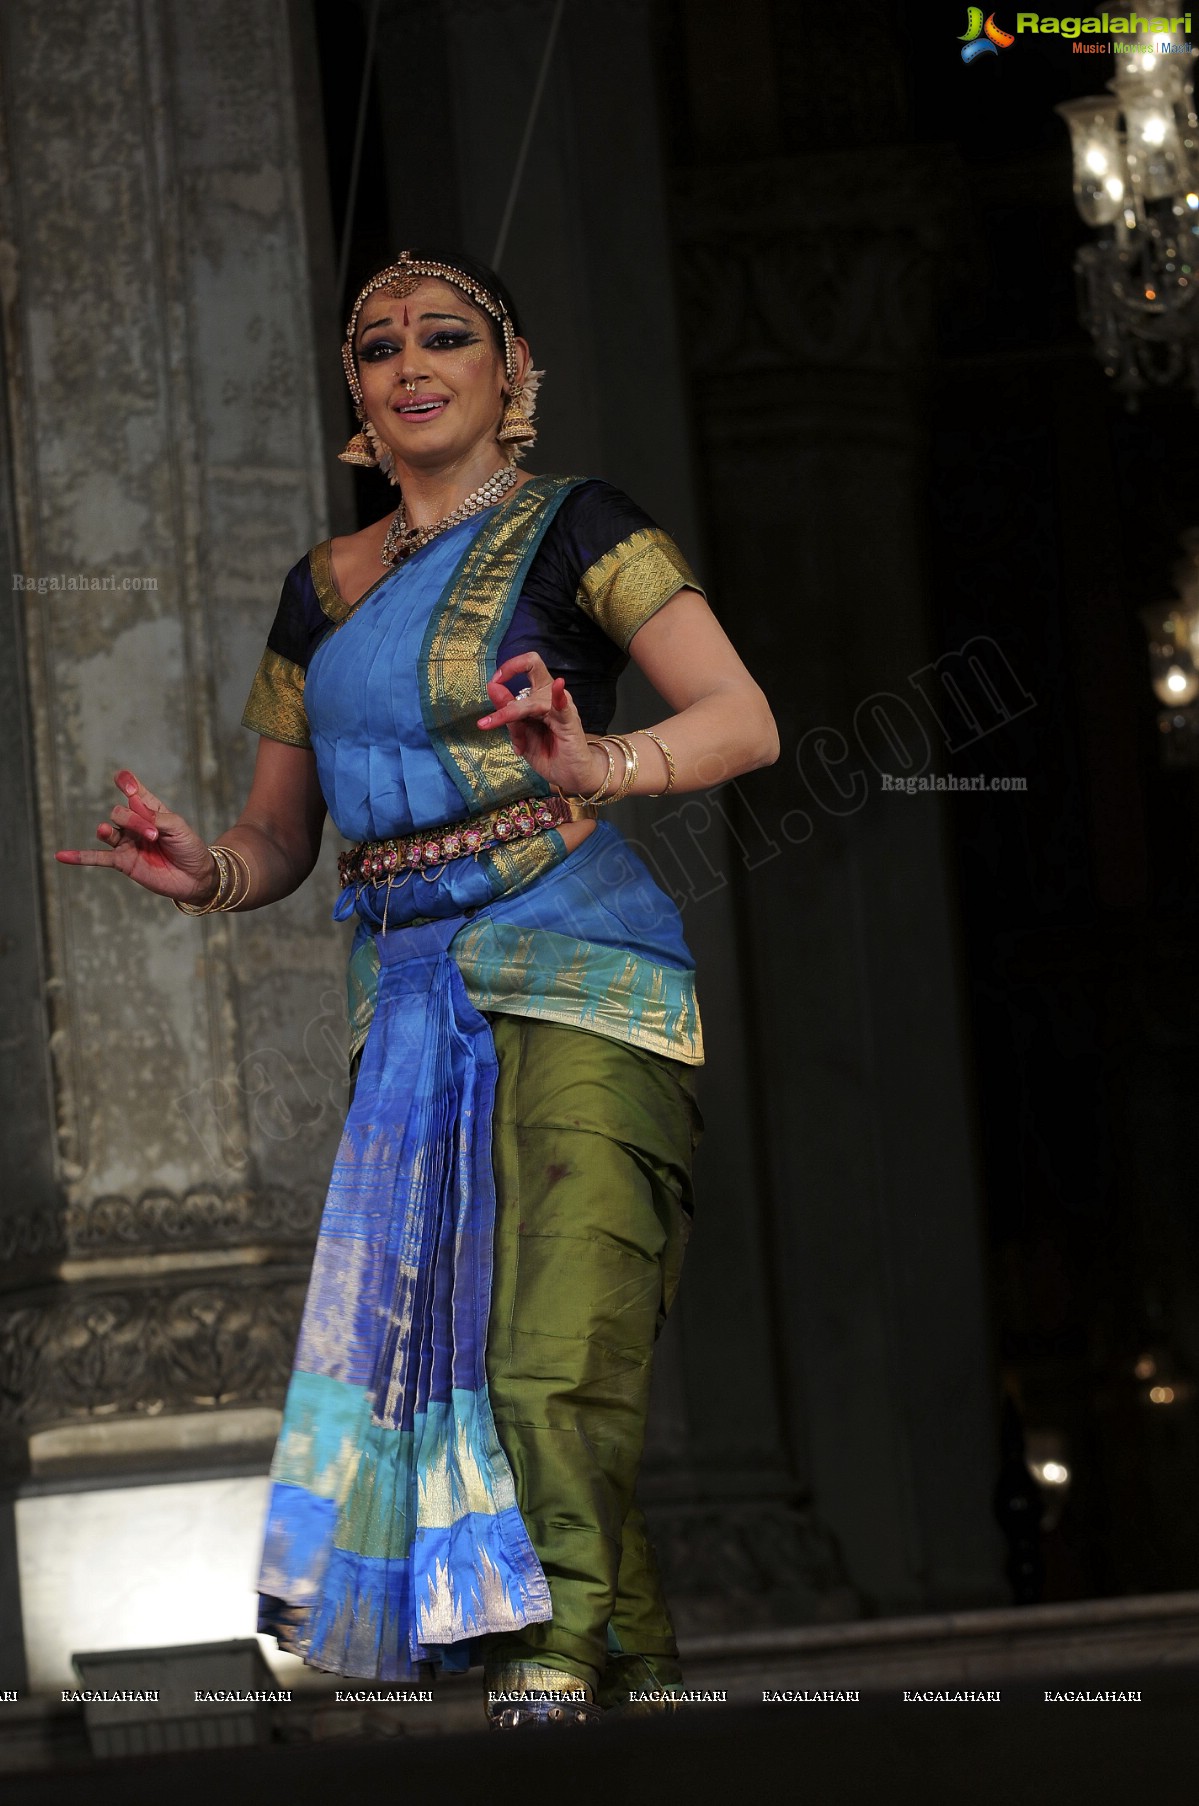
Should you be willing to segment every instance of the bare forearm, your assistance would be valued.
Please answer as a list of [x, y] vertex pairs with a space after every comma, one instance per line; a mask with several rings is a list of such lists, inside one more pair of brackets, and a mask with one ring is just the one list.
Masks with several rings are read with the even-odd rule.
[[223, 898], [218, 888], [219, 872], [215, 858], [204, 902], [245, 911], [264, 907], [294, 892], [310, 874], [319, 856], [325, 808], [312, 751], [263, 737], [260, 741], [253, 784], [238, 819], [214, 844], [231, 850], [225, 861], [241, 867], [237, 881]]
[[[304, 882], [315, 865], [315, 851], [299, 842], [282, 842], [262, 828], [243, 819], [218, 837], [216, 845], [230, 848], [241, 857], [248, 872], [248, 890], [244, 882], [238, 886], [237, 900], [232, 906], [236, 912], [244, 912], [266, 906], [291, 894]], [[214, 859], [214, 869], [210, 895], [215, 896], [219, 877]]]
[[[775, 762], [779, 752], [778, 732], [764, 697], [738, 689], [709, 694], [669, 718], [647, 724], [668, 746], [676, 770], [671, 794], [711, 788], [750, 770]], [[658, 795], [666, 789], [669, 773], [664, 753], [644, 730], [624, 730], [621, 737], [630, 740], [637, 756], [637, 771], [626, 795]], [[594, 781], [588, 795], [599, 789], [609, 772], [606, 752], [593, 746]], [[623, 754], [615, 748], [611, 791], [621, 788], [625, 768]]]

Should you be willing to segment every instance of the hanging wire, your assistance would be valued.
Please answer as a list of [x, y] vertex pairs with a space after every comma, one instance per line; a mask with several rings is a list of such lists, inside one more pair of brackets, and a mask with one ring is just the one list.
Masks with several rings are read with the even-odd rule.
[[374, 58], [380, 0], [371, 0], [350, 171], [338, 263], [337, 284], [338, 306], [343, 301], [347, 279], [367, 114], [370, 83]]
[[[337, 292], [339, 301], [343, 299], [347, 279], [376, 40], [380, 0], [370, 0], [362, 74], [337, 273]], [[507, 241], [566, 1], [556, 0], [554, 7], [491, 261], [492, 267], [498, 269]]]
[[490, 261], [492, 268], [498, 271], [506, 244], [540, 105], [546, 82], [558, 30], [565, 7], [565, 0], [556, 0], [522, 138], [516, 160], [510, 187], [495, 246]]

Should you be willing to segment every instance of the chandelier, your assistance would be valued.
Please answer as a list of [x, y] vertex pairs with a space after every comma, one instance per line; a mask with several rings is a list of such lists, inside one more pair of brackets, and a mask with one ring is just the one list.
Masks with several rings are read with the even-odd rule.
[[1079, 250], [1075, 263], [1080, 287], [1079, 312], [1106, 372], [1133, 408], [1144, 389], [1185, 380], [1199, 402], [1199, 123], [1193, 95], [1195, 52], [1185, 40], [1164, 33], [1149, 40], [1153, 48], [1116, 56], [1117, 76], [1106, 85], [1113, 98], [1094, 96], [1062, 103], [1055, 108], [1069, 126], [1073, 148], [1075, 202], [1082, 219], [1097, 231], [1097, 239]]

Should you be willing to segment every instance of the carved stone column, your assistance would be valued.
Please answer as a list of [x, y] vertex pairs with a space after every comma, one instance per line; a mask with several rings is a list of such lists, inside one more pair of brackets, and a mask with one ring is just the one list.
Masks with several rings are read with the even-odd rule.
[[23, 1044], [2, 1051], [16, 1081], [0, 1132], [7, 1183], [0, 1193], [0, 1430], [7, 1476], [103, 1473], [116, 1462], [166, 1473], [177, 1451], [220, 1447], [261, 1460], [282, 1399], [311, 1244], [344, 1098], [341, 937], [329, 926], [333, 849], [311, 885], [268, 915], [193, 921], [110, 874], [56, 865], [54, 848], [87, 845], [116, 796], [110, 775], [125, 763], [212, 838], [234, 817], [247, 788], [256, 743], [238, 720], [286, 570], [324, 532], [325, 500], [310, 301], [311, 266], [292, 75], [293, 33], [288, 6], [64, 0], [50, 9], [16, 0], [0, 16], [6, 146], [0, 187], [6, 391], [4, 522], [11, 522], [14, 629], [0, 647], [7, 787], [4, 986]]
[[920, 687], [931, 676], [917, 525], [922, 515], [920, 393], [953, 170], [938, 152], [898, 149], [858, 157], [834, 154], [695, 171], [679, 182], [676, 201], [694, 405], [700, 424], [716, 586], [738, 644], [772, 696], [784, 748], [779, 764], [721, 794], [743, 850], [731, 863], [742, 937], [756, 1122], [768, 1162], [759, 1209], [770, 1274], [762, 1305], [776, 1327], [774, 1351], [802, 1473], [872, 1608], [890, 1612], [1003, 1598], [998, 1534], [988, 1515], [997, 1458], [978, 1202], [946, 838], [937, 795], [885, 794], [881, 774], [933, 769], [949, 749]]

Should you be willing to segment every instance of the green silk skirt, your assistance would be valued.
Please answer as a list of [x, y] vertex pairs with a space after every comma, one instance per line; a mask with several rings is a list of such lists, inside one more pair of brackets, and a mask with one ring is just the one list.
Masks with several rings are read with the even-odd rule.
[[604, 1703], [617, 1703], [626, 1687], [665, 1683], [678, 1677], [673, 1629], [634, 1489], [644, 1443], [654, 1345], [675, 1295], [692, 1215], [692, 1157], [704, 1128], [696, 1097], [697, 1069], [663, 1055], [574, 1027], [499, 1013], [489, 1015], [499, 1064], [492, 1137], [496, 1201], [493, 1285], [486, 1349], [487, 1383], [498, 1434], [515, 1478], [518, 1505], [552, 1594], [553, 1620], [487, 1640], [486, 1667], [491, 1674], [517, 1661], [561, 1670], [589, 1683]]

